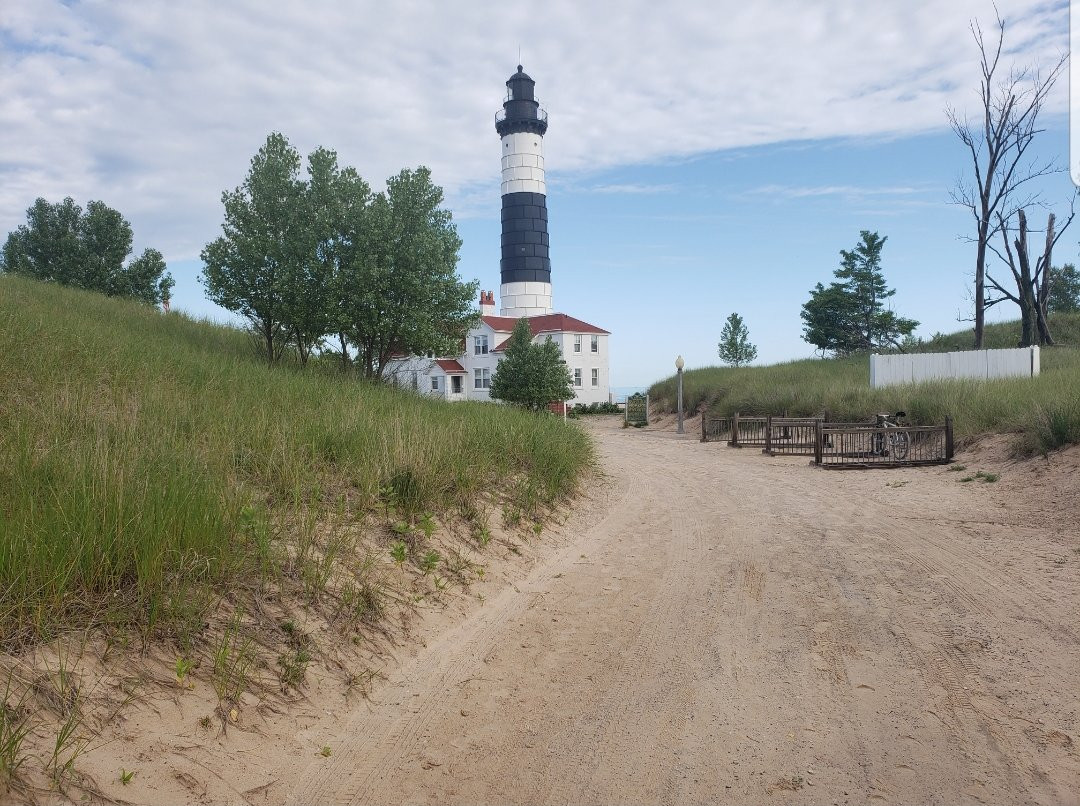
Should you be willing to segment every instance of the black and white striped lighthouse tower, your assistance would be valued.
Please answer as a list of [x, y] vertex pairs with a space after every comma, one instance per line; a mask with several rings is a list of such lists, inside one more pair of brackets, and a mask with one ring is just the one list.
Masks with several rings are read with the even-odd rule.
[[496, 116], [496, 129], [502, 140], [502, 239], [500, 269], [501, 273], [501, 315], [511, 317], [531, 316], [552, 313], [549, 244], [543, 147], [543, 138], [548, 126], [546, 112], [541, 110], [534, 94], [535, 83], [518, 64], [517, 71], [506, 83], [508, 93], [502, 109]]

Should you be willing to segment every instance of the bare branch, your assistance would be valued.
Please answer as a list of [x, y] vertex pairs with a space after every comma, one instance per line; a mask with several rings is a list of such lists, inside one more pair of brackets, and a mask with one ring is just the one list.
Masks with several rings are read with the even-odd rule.
[[[1068, 55], [1063, 55], [1045, 74], [1034, 67], [1009, 70], [1008, 75], [1001, 75], [1001, 61], [1005, 48], [1006, 22], [995, 5], [996, 36], [984, 31], [978, 20], [971, 21], [969, 28], [979, 52], [981, 120], [978, 126], [954, 108], [946, 108], [947, 121], [968, 154], [973, 173], [970, 180], [959, 179], [950, 195], [952, 202], [970, 210], [975, 220], [976, 263], [975, 270], [975, 347], [981, 347], [984, 323], [983, 308], [1011, 297], [996, 297], [991, 301], [986, 293], [988, 251], [1009, 266], [1019, 289], [1023, 289], [1030, 269], [1025, 238], [1026, 226], [1021, 226], [1022, 252], [1013, 253], [1007, 222], [1027, 208], [1040, 203], [1041, 196], [1033, 181], [1063, 170], [1052, 161], [1029, 160], [1028, 153], [1034, 139], [1045, 130], [1038, 125], [1039, 114], [1066, 66]], [[991, 287], [1003, 292], [999, 284], [991, 280]], [[1002, 238], [1002, 247], [994, 246], [999, 234]], [[1027, 292], [1022, 290], [1019, 297], [1027, 299]], [[1048, 249], [1052, 247], [1052, 240], [1048, 238]]]

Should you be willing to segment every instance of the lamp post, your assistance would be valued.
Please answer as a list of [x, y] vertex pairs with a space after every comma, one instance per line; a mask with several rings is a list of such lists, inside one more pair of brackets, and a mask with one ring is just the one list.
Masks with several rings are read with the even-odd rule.
[[677, 434], [684, 434], [683, 419], [683, 405], [682, 374], [684, 366], [684, 360], [680, 354], [675, 361], [675, 365], [677, 370], [678, 382], [678, 415]]

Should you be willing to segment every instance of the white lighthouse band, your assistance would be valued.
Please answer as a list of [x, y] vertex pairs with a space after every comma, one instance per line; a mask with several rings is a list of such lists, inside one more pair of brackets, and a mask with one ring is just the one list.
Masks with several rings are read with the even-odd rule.
[[502, 156], [502, 236], [500, 268], [501, 280], [501, 315], [510, 317], [535, 316], [552, 312], [548, 228], [543, 149], [543, 136], [547, 128], [547, 119], [534, 96], [534, 82], [518, 65], [518, 70], [506, 83], [508, 91], [502, 110], [496, 118], [496, 129], [501, 136]]

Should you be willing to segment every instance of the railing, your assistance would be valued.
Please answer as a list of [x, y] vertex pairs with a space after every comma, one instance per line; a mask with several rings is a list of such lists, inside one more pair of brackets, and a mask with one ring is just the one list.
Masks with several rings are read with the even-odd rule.
[[[535, 123], [541, 134], [546, 131], [548, 124], [548, 116], [547, 111], [537, 105], [535, 112], [535, 117], [531, 117], [515, 116], [509, 120], [516, 122], [517, 121]], [[508, 120], [507, 114], [507, 110], [504, 108], [497, 111], [495, 115], [495, 120], [496, 130], [500, 125]]]
[[943, 426], [897, 426], [881, 427], [874, 425], [830, 424], [821, 423], [816, 426], [814, 461], [818, 466], [834, 469], [880, 467], [899, 467], [945, 463], [952, 460], [954, 453], [953, 424], [951, 417], [947, 417]]
[[769, 416], [766, 423], [764, 453], [771, 455], [796, 455], [811, 456], [815, 455], [816, 437], [816, 424], [823, 422], [823, 418], [794, 418]]
[[733, 447], [765, 446], [765, 434], [768, 417], [744, 417], [737, 412], [732, 419], [731, 430], [731, 437], [728, 444]]
[[704, 442], [729, 441], [732, 430], [733, 418], [709, 418], [703, 414], [701, 421], [702, 432], [701, 441]]
[[[548, 115], [547, 111], [541, 108], [537, 108], [535, 118], [527, 117], [519, 118], [523, 120], [537, 120], [544, 123], [548, 123]], [[497, 123], [503, 121], [508, 117], [505, 109], [499, 109], [494, 116]]]
[[875, 423], [826, 423], [823, 418], [745, 417], [737, 414], [732, 417], [702, 417], [701, 442], [725, 441], [732, 447], [762, 446], [764, 454], [775, 455], [813, 456], [813, 464], [831, 469], [881, 467], [900, 467], [947, 463], [954, 458], [953, 420], [948, 416], [943, 426], [880, 426]]

